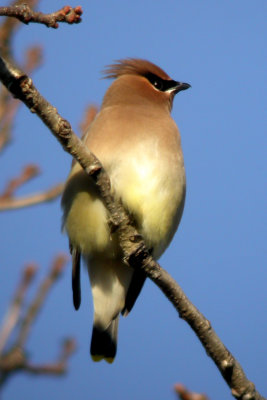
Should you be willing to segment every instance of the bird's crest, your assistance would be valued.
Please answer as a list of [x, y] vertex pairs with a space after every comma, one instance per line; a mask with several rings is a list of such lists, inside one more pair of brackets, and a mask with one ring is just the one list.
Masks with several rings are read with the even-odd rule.
[[133, 75], [146, 76], [149, 74], [153, 74], [165, 80], [169, 80], [171, 79], [161, 68], [154, 64], [146, 60], [140, 59], [129, 58], [121, 60], [117, 60], [116, 63], [109, 65], [103, 70], [104, 78], [117, 78], [123, 75]]

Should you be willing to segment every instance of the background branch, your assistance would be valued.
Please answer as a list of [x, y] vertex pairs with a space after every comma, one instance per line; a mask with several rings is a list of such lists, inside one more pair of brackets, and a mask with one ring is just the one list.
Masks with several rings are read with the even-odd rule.
[[[13, 374], [19, 371], [24, 371], [34, 374], [45, 374], [60, 375], [66, 372], [68, 359], [72, 355], [76, 348], [75, 340], [70, 338], [64, 340], [61, 346], [58, 358], [56, 362], [36, 365], [31, 363], [28, 355], [25, 349], [26, 343], [34, 323], [45, 301], [50, 290], [61, 275], [66, 265], [68, 257], [64, 255], [58, 255], [53, 262], [50, 271], [41, 283], [34, 298], [26, 310], [21, 318], [22, 311], [26, 295], [36, 273], [37, 269], [36, 265], [30, 264], [25, 267], [23, 274], [10, 305], [0, 331], [0, 389]], [[16, 327], [18, 331], [17, 335], [12, 344], [8, 346], [8, 342], [10, 342], [12, 333]]]
[[[15, 117], [21, 103], [10, 95], [9, 91], [4, 87], [2, 87], [0, 93], [0, 151], [4, 149], [11, 139], [11, 133], [13, 128]], [[16, 30], [21, 25], [18, 19], [5, 18], [0, 26], [0, 44], [1, 54], [6, 58], [11, 60], [13, 56], [12, 53], [12, 44]], [[40, 46], [33, 46], [26, 51], [23, 69], [29, 73], [38, 68], [42, 62], [42, 50]], [[28, 0], [28, 6], [35, 7], [39, 0]], [[11, 7], [15, 6], [23, 5], [24, 0], [14, 1]]]
[[179, 383], [174, 386], [174, 390], [180, 400], [209, 400], [207, 396], [205, 394], [201, 394], [189, 391], [183, 384]]
[[62, 192], [64, 187], [64, 183], [60, 183], [50, 188], [45, 191], [28, 195], [29, 196], [25, 196], [14, 198], [0, 198], [0, 212], [3, 211], [18, 209], [27, 207], [40, 204], [41, 203], [48, 202], [53, 200], [60, 196]]
[[9, 88], [13, 95], [23, 101], [30, 110], [38, 115], [60, 142], [65, 150], [69, 152], [81, 165], [94, 181], [110, 214], [112, 222], [117, 230], [120, 238], [120, 244], [127, 262], [134, 268], [141, 268], [150, 279], [154, 281], [172, 303], [179, 314], [192, 328], [203, 345], [208, 354], [214, 361], [231, 390], [233, 396], [243, 400], [254, 399], [264, 399], [256, 390], [254, 384], [248, 380], [240, 365], [223, 344], [212, 328], [209, 322], [189, 300], [172, 277], [153, 260], [145, 247], [143, 239], [131, 224], [130, 218], [125, 212], [121, 204], [117, 203], [110, 192], [110, 181], [100, 163], [96, 158], [73, 133], [69, 123], [58, 114], [55, 108], [48, 103], [38, 92], [29, 78], [15, 67], [0, 59], [0, 78], [5, 86]]
[[28, 182], [35, 177], [40, 174], [40, 170], [38, 166], [33, 164], [27, 164], [23, 169], [18, 177], [12, 179], [7, 183], [6, 187], [3, 192], [0, 196], [0, 201], [3, 200], [11, 198], [14, 196], [14, 192], [20, 187], [24, 184]]
[[[74, 339], [65, 339], [60, 347], [58, 356], [55, 362], [36, 365], [30, 362], [29, 353], [25, 349], [30, 332], [51, 288], [57, 280], [66, 263], [66, 256], [58, 256], [55, 260], [49, 275], [43, 281], [34, 299], [25, 310], [25, 300], [38, 267], [32, 263], [26, 266], [0, 328], [0, 389], [2, 389], [7, 380], [17, 372], [22, 371], [36, 375], [63, 375], [66, 371], [69, 358], [77, 348]], [[9, 181], [0, 196], [0, 210], [4, 210], [24, 207], [51, 200], [59, 196], [63, 188], [63, 184], [59, 184], [43, 192], [15, 199], [15, 191], [40, 173], [39, 166], [28, 163], [17, 177]], [[19, 100], [15, 99], [3, 85], [0, 89], [0, 152], [11, 142], [15, 118], [21, 104]], [[9, 60], [13, 60], [12, 44], [17, 28], [21, 26], [19, 19], [11, 18], [3, 18], [0, 27], [0, 44], [1, 54]], [[80, 21], [81, 8], [65, 7], [52, 15], [44, 15], [30, 11], [34, 17], [43, 18], [45, 23], [51, 23], [55, 25], [57, 20], [62, 22], [75, 23]], [[26, 49], [22, 63], [24, 70], [30, 73], [37, 69], [43, 61], [43, 51], [41, 46], [35, 45]], [[27, 0], [27, 6], [24, 0], [13, 1], [11, 8], [23, 11], [23, 17], [28, 18], [27, 13], [30, 7], [34, 8], [40, 0]]]
[[45, 301], [49, 291], [54, 283], [60, 276], [66, 264], [68, 257], [64, 255], [60, 255], [55, 259], [53, 263], [50, 271], [46, 278], [42, 282], [37, 292], [35, 297], [28, 308], [28, 310], [21, 321], [21, 326], [17, 341], [16, 342], [16, 346], [23, 347], [29, 335], [32, 324], [39, 312]]
[[26, 371], [36, 375], [43, 375], [47, 374], [52, 375], [61, 375], [66, 373], [66, 369], [68, 360], [73, 353], [76, 349], [76, 343], [74, 339], [66, 338], [62, 343], [61, 348], [57, 362], [52, 363], [48, 364], [39, 365], [35, 365], [28, 362], [25, 366]]
[[[20, 176], [9, 181], [0, 197], [0, 212], [10, 210], [27, 207], [35, 205], [53, 200], [61, 195], [64, 187], [64, 183], [60, 183], [42, 192], [32, 194], [25, 196], [15, 198], [14, 195], [15, 191], [22, 185], [37, 175], [40, 171], [37, 165], [30, 164], [25, 166]], [[87, 105], [84, 115], [80, 124], [80, 130], [83, 134], [93, 120], [96, 115], [98, 111], [98, 107], [94, 105]], [[34, 59], [35, 57], [34, 53], [33, 55]]]
[[0, 330], [0, 357], [6, 344], [8, 339], [12, 332], [18, 322], [19, 317], [22, 309], [26, 293], [32, 281], [36, 274], [37, 268], [36, 264], [29, 264], [24, 268], [21, 279], [19, 283], [18, 287], [15, 292], [9, 308]]
[[47, 190], [42, 192], [20, 197], [14, 197], [15, 191], [23, 185], [28, 182], [35, 177], [40, 174], [40, 170], [38, 166], [33, 164], [29, 164], [24, 167], [21, 173], [18, 177], [11, 179], [7, 184], [1, 195], [0, 193], [0, 211], [5, 211], [15, 209], [22, 208], [35, 205], [53, 200], [59, 196], [63, 190], [64, 184], [60, 183], [52, 187]]
[[[6, 58], [10, 59], [11, 55], [12, 42], [16, 29], [21, 25], [19, 20], [14, 18], [5, 18], [3, 23], [1, 24], [0, 31], [0, 43], [2, 55]], [[10, 7], [21, 6], [25, 3], [25, 0], [15, 0], [11, 3]], [[27, 5], [33, 9], [35, 8], [39, 1], [40, 0], [28, 0]], [[7, 15], [4, 13], [2, 13], [2, 15]]]

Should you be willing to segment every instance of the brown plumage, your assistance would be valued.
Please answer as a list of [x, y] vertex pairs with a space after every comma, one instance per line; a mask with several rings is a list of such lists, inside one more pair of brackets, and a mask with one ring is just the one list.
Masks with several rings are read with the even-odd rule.
[[[169, 244], [178, 226], [183, 210], [185, 195], [185, 176], [179, 131], [170, 114], [174, 96], [179, 91], [187, 89], [190, 85], [174, 81], [160, 68], [146, 60], [134, 59], [126, 59], [109, 66], [105, 71], [105, 77], [116, 78], [105, 94], [100, 111], [90, 126], [83, 140], [86, 145], [100, 160], [110, 177], [112, 189], [133, 217], [137, 228], [143, 236], [147, 246], [155, 258], [159, 258]], [[79, 273], [80, 253], [87, 265], [91, 284], [94, 303], [94, 324], [91, 343], [91, 354], [94, 360], [105, 359], [110, 362], [114, 359], [116, 352], [117, 332], [120, 313], [127, 315], [132, 308], [142, 288], [145, 278], [142, 273], [133, 271], [123, 260], [116, 232], [111, 234], [108, 222], [108, 214], [99, 195], [90, 179], [77, 162], [72, 168], [62, 197], [63, 217], [63, 224], [68, 234], [71, 245], [73, 261], [73, 296], [76, 309], [80, 304]]]

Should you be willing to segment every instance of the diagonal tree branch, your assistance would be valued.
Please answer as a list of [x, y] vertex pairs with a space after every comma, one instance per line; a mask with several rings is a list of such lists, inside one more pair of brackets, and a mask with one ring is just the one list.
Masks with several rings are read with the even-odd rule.
[[238, 399], [247, 400], [261, 400], [265, 399], [256, 391], [254, 384], [248, 380], [241, 366], [224, 345], [212, 328], [210, 323], [189, 300], [174, 279], [156, 262], [152, 258], [146, 248], [141, 236], [132, 225], [129, 217], [119, 202], [115, 200], [110, 191], [110, 181], [99, 161], [83, 144], [81, 140], [74, 134], [69, 123], [58, 114], [56, 109], [43, 98], [34, 86], [32, 80], [12, 65], [0, 58], [0, 79], [13, 95], [21, 100], [32, 112], [37, 114], [58, 140], [66, 151], [78, 161], [95, 183], [109, 212], [112, 223], [119, 234], [121, 247], [126, 261], [134, 268], [142, 269], [146, 274], [162, 291], [171, 302], [180, 315], [191, 327], [197, 335], [208, 354], [214, 361], [231, 390], [233, 396]]

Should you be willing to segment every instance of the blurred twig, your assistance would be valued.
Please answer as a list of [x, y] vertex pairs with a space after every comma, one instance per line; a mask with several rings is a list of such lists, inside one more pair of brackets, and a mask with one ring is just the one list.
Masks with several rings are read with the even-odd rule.
[[38, 175], [40, 172], [40, 170], [38, 166], [33, 164], [27, 164], [23, 169], [21, 173], [18, 177], [12, 179], [7, 183], [6, 187], [3, 192], [0, 196], [0, 201], [12, 198], [14, 196], [14, 192], [21, 186]]
[[[0, 93], [0, 151], [4, 149], [11, 139], [11, 134], [13, 127], [16, 114], [21, 103], [12, 97], [7, 89], [2, 86]], [[1, 54], [8, 59], [12, 59], [12, 42], [17, 28], [22, 25], [18, 20], [10, 18], [4, 18], [0, 26], [0, 46]], [[38, 68], [42, 61], [42, 50], [40, 46], [33, 46], [26, 51], [25, 60], [23, 68], [30, 73]], [[28, 0], [28, 6], [35, 7], [39, 0]], [[19, 6], [23, 4], [23, 0], [19, 0], [12, 3], [11, 7]]]
[[39, 167], [33, 164], [29, 164], [24, 167], [21, 173], [18, 177], [11, 179], [7, 184], [2, 194], [0, 194], [0, 211], [4, 211], [14, 209], [22, 208], [50, 201], [58, 197], [62, 193], [64, 185], [62, 182], [54, 186], [43, 192], [31, 194], [26, 196], [18, 197], [14, 196], [16, 190], [23, 185], [28, 182], [35, 177], [40, 173]]
[[27, 196], [23, 196], [18, 198], [14, 198], [2, 199], [0, 196], [0, 212], [3, 211], [11, 210], [28, 207], [42, 203], [51, 201], [58, 197], [62, 192], [64, 187], [64, 183], [60, 183], [43, 192], [35, 193]]
[[38, 314], [44, 302], [51, 287], [56, 281], [61, 274], [66, 264], [68, 257], [64, 255], [61, 255], [56, 258], [53, 263], [49, 273], [45, 279], [42, 282], [37, 292], [35, 297], [31, 303], [21, 322], [20, 330], [16, 344], [19, 347], [23, 347], [27, 339], [34, 320]]
[[3, 322], [2, 326], [0, 330], [0, 356], [6, 344], [6, 343], [14, 328], [18, 321], [24, 301], [25, 295], [36, 273], [37, 269], [36, 265], [32, 264], [28, 264], [23, 271], [21, 279], [17, 288], [14, 294], [14, 296]]
[[[58, 255], [55, 259], [48, 274], [41, 283], [37, 291], [35, 296], [21, 318], [24, 300], [28, 289], [36, 272], [36, 266], [32, 264], [26, 266], [21, 280], [16, 290], [12, 301], [0, 331], [0, 389], [10, 376], [16, 372], [20, 371], [24, 371], [35, 374], [49, 374], [58, 375], [66, 372], [67, 364], [69, 358], [75, 350], [76, 346], [74, 339], [65, 339], [61, 347], [57, 361], [52, 363], [36, 365], [31, 363], [25, 350], [25, 346], [31, 330], [51, 288], [59, 278], [66, 264], [68, 257], [64, 255]], [[8, 346], [7, 343], [10, 342], [11, 335], [15, 328], [18, 331], [17, 336], [13, 341], [12, 345]]]
[[[81, 123], [79, 125], [79, 129], [81, 133], [81, 138], [83, 139], [87, 132], [88, 128], [95, 118], [99, 109], [98, 106], [91, 104], [86, 107]], [[77, 162], [75, 158], [73, 158], [72, 161], [71, 166], [73, 167], [76, 162]]]
[[[27, 182], [38, 174], [39, 174], [39, 166], [30, 164], [25, 166], [19, 177], [10, 180], [2, 194], [0, 194], [0, 212], [15, 209], [22, 208], [35, 205], [53, 200], [59, 196], [62, 192], [64, 187], [64, 183], [60, 183], [45, 191], [44, 192], [36, 193], [30, 195], [17, 198], [14, 197], [14, 192], [23, 184]], [[88, 105], [86, 109], [83, 117], [79, 127], [83, 137], [84, 133], [85, 134], [88, 127], [94, 119], [98, 111], [98, 107], [95, 105]], [[72, 160], [75, 162], [75, 159]]]
[[[11, 138], [11, 133], [13, 128], [14, 122], [15, 117], [21, 103], [16, 99], [14, 99], [6, 89], [7, 88], [2, 87], [0, 93], [0, 151], [4, 149], [6, 145], [10, 142]], [[24, 68], [30, 73], [35, 70], [41, 65], [42, 61], [42, 50], [40, 46], [33, 46], [27, 50], [25, 56]], [[0, 31], [1, 33], [1, 26]]]
[[183, 384], [179, 383], [174, 386], [174, 390], [177, 395], [178, 395], [178, 399], [183, 400], [209, 400], [207, 396], [205, 394], [201, 394], [193, 392], [188, 391], [186, 387]]
[[40, 365], [34, 365], [30, 363], [28, 363], [25, 367], [26, 370], [31, 373], [41, 375], [39, 374], [47, 375], [45, 374], [56, 375], [61, 375], [65, 373], [66, 373], [67, 363], [69, 358], [73, 353], [76, 349], [76, 343], [74, 339], [70, 339], [68, 338], [62, 341], [59, 357], [58, 356], [58, 361], [53, 363]]
[[[46, 15], [41, 13], [35, 13], [34, 9], [40, 0], [28, 0], [27, 4], [22, 0], [13, 1], [9, 7], [0, 7], [0, 15], [9, 15], [14, 12], [20, 18], [18, 19], [4, 18], [0, 28], [0, 46], [1, 52], [7, 59], [12, 60], [12, 40], [17, 27], [21, 25], [19, 20], [21, 18], [36, 18], [36, 22], [52, 23], [52, 25], [59, 21], [71, 23], [79, 22], [82, 11], [80, 6], [74, 8], [67, 6], [54, 13]], [[17, 198], [14, 195], [15, 190], [34, 176], [34, 167], [37, 175], [38, 166], [26, 166], [19, 177], [10, 181], [5, 191], [0, 196], [0, 211], [22, 208], [53, 200], [61, 194], [63, 189], [63, 184], [60, 183], [44, 191]], [[11, 133], [13, 128], [15, 117], [21, 102], [14, 98], [6, 88], [2, 86], [0, 92], [0, 151], [4, 149], [11, 139]], [[43, 57], [41, 45], [29, 47], [25, 54], [24, 69], [29, 74], [41, 65]]]
[[24, 69], [30, 73], [35, 70], [42, 65], [43, 59], [43, 51], [42, 46], [38, 45], [34, 45], [32, 46], [26, 50], [25, 54], [25, 58], [24, 65], [25, 65]]
[[[24, 307], [25, 299], [29, 288], [36, 273], [36, 266], [32, 264], [26, 266], [0, 329], [0, 389], [13, 374], [19, 371], [35, 374], [49, 374], [58, 375], [66, 372], [68, 359], [75, 350], [76, 345], [74, 339], [65, 339], [61, 345], [58, 357], [55, 362], [37, 365], [31, 363], [25, 348], [30, 333], [50, 290], [60, 275], [66, 263], [66, 256], [61, 255], [56, 258], [48, 275], [41, 283], [34, 298], [25, 311]], [[68, 6], [50, 15], [45, 15], [41, 13], [35, 13], [33, 10], [40, 0], [27, 0], [27, 6], [24, 0], [18, 0], [12, 2], [10, 7], [0, 7], [0, 15], [15, 13], [17, 18], [3, 18], [0, 28], [0, 54], [13, 64], [12, 42], [17, 29], [20, 25], [19, 19], [26, 23], [31, 22], [39, 22], [50, 26], [57, 27], [57, 21], [72, 23], [78, 23], [82, 12], [80, 7], [72, 8]], [[35, 165], [27, 165], [18, 177], [9, 181], [0, 198], [0, 209], [8, 209], [28, 206], [53, 199], [61, 193], [63, 185], [59, 184], [44, 192], [15, 199], [15, 191], [39, 173], [39, 167]], [[11, 95], [8, 89], [2, 86], [0, 92], [0, 151], [4, 149], [10, 140], [16, 114], [21, 103]], [[36, 45], [29, 48], [25, 53], [23, 67], [29, 74], [42, 64], [42, 47]]]

